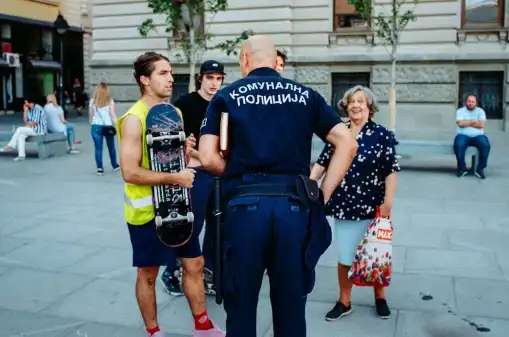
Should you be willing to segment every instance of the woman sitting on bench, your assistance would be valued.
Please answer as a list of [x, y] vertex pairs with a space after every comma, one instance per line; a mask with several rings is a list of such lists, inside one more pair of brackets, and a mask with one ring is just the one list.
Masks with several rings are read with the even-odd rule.
[[75, 130], [74, 126], [65, 119], [64, 114], [62, 107], [58, 105], [56, 97], [54, 94], [51, 94], [46, 97], [47, 103], [44, 107], [44, 110], [47, 118], [48, 126], [48, 131], [52, 133], [63, 133], [67, 137], [68, 147], [68, 152], [72, 154], [79, 153], [79, 151], [75, 147]]
[[16, 129], [9, 143], [4, 148], [0, 148], [0, 152], [10, 151], [17, 148], [18, 152], [18, 156], [14, 159], [15, 161], [24, 160], [26, 156], [25, 148], [26, 138], [29, 136], [43, 135], [47, 133], [47, 119], [43, 108], [33, 100], [29, 98], [26, 98], [23, 107], [23, 118], [25, 125]]

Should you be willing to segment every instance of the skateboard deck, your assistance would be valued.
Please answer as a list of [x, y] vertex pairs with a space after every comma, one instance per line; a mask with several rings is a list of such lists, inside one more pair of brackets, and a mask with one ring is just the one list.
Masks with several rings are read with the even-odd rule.
[[[150, 170], [161, 172], [176, 173], [186, 169], [185, 146], [186, 137], [183, 127], [183, 122], [177, 111], [172, 105], [164, 103], [153, 106], [149, 111], [146, 118], [146, 139]], [[194, 220], [191, 204], [191, 197], [189, 189], [174, 185], [152, 186], [153, 201], [155, 212], [155, 222], [158, 237], [163, 244], [172, 247], [182, 246], [189, 240], [193, 232]]]

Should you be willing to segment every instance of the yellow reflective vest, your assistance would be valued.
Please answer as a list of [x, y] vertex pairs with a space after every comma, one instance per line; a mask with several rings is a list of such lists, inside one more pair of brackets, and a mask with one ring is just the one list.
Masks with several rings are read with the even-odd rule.
[[[124, 215], [126, 222], [132, 225], [144, 225], [155, 218], [155, 214], [153, 204], [152, 190], [151, 186], [145, 185], [136, 185], [128, 183], [125, 183], [124, 190]], [[142, 152], [141, 167], [145, 169], [150, 169], [149, 164], [149, 158], [148, 154], [145, 134], [146, 130], [146, 117], [148, 113], [148, 108], [142, 100], [139, 100], [122, 116], [118, 119], [117, 124], [119, 143], [121, 143], [121, 125], [123, 120], [126, 116], [131, 115], [139, 119], [142, 125]], [[182, 118], [181, 110], [176, 109]]]

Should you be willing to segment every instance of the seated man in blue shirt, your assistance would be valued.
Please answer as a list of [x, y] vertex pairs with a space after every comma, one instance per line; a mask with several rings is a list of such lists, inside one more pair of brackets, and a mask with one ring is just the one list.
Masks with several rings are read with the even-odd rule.
[[468, 173], [465, 162], [465, 152], [467, 147], [474, 146], [479, 150], [479, 164], [477, 169], [474, 173], [479, 179], [485, 179], [484, 169], [486, 168], [490, 149], [490, 144], [488, 139], [484, 133], [484, 128], [486, 117], [485, 111], [481, 108], [477, 107], [477, 97], [473, 94], [469, 94], [466, 99], [466, 105], [456, 111], [457, 134], [454, 141], [454, 148], [457, 160], [458, 170], [458, 177], [464, 176]]

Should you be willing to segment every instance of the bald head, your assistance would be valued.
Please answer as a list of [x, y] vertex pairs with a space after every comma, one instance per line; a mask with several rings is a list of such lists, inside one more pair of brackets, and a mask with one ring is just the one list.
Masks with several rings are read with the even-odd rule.
[[241, 56], [241, 69], [243, 65], [245, 67], [242, 70], [245, 75], [254, 69], [263, 67], [276, 68], [276, 60], [277, 52], [275, 46], [270, 39], [270, 38], [264, 35], [254, 35], [247, 39], [243, 44], [241, 50], [244, 60], [243, 61]]

